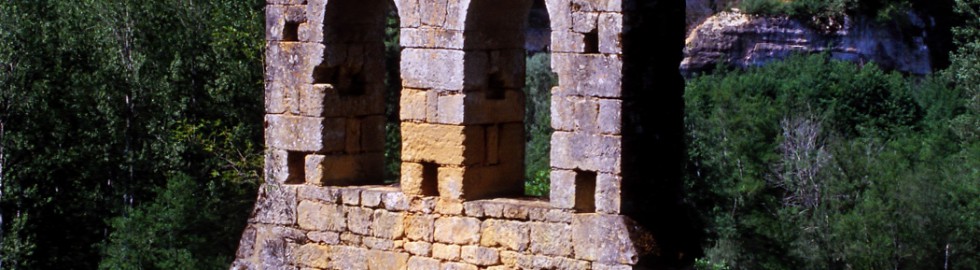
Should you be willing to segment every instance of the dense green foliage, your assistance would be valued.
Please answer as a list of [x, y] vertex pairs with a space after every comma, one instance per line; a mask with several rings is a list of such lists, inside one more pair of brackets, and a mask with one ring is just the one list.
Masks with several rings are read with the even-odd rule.
[[61, 1], [13, 0], [0, 2], [0, 156], [0, 182], [2, 186], [2, 269], [71, 269], [112, 268], [157, 269], [219, 268], [229, 263], [253, 201], [261, 164], [263, 1]]
[[525, 88], [526, 97], [525, 128], [527, 139], [525, 154], [525, 194], [533, 196], [545, 196], [549, 193], [550, 173], [550, 147], [552, 130], [550, 121], [551, 89], [557, 85], [557, 75], [551, 71], [550, 55], [546, 53], [537, 53], [527, 57], [526, 65]]
[[788, 0], [742, 0], [739, 5], [746, 13], [753, 14], [784, 15], [803, 17], [834, 18], [849, 14], [856, 14], [867, 15], [883, 21], [893, 19], [902, 15], [911, 10], [912, 4], [911, 0]]
[[[873, 65], [861, 66], [828, 60], [822, 55], [790, 59], [747, 71], [735, 71], [703, 76], [689, 82], [686, 96], [690, 167], [688, 190], [691, 202], [701, 209], [709, 235], [705, 259], [698, 263], [703, 268], [727, 266], [742, 269], [876, 269], [893, 268], [936, 269], [948, 264], [951, 269], [975, 269], [980, 266], [980, 245], [975, 237], [980, 231], [980, 149], [976, 85], [977, 67], [952, 70], [924, 81], [904, 78], [900, 74], [884, 72]], [[974, 65], [975, 60], [954, 56], [954, 65]]]

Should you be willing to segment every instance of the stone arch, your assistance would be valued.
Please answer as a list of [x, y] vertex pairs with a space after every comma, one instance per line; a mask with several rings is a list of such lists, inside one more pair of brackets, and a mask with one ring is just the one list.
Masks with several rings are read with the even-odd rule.
[[323, 141], [325, 148], [305, 157], [305, 166], [308, 183], [319, 185], [358, 185], [377, 184], [383, 182], [385, 169], [386, 108], [385, 26], [389, 9], [394, 7], [390, 0], [332, 0], [310, 5], [323, 5], [321, 29], [323, 49], [322, 57], [311, 71], [313, 91], [317, 96], [306, 98], [309, 102], [318, 103], [323, 121]]

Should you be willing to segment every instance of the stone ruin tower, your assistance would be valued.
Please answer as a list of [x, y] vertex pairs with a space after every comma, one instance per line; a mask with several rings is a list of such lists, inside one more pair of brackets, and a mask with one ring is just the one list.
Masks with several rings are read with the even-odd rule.
[[[660, 256], [656, 241], [633, 217], [643, 213], [645, 197], [632, 189], [644, 188], [642, 175], [629, 173], [640, 165], [630, 147], [640, 147], [644, 118], [640, 104], [650, 83], [650, 55], [636, 52], [651, 21], [648, 5], [626, 0], [419, 0], [346, 0], [267, 0], [266, 12], [265, 125], [266, 144], [265, 177], [254, 212], [243, 234], [232, 269], [633, 269], [646, 258]], [[546, 13], [550, 26], [544, 36], [549, 39], [552, 65], [560, 84], [552, 89], [551, 116], [552, 120], [550, 198], [523, 199], [524, 157], [525, 64], [528, 18], [533, 12]], [[385, 130], [385, 22], [389, 8], [396, 8], [400, 23], [401, 71], [400, 122], [402, 147], [400, 184], [383, 185]]]

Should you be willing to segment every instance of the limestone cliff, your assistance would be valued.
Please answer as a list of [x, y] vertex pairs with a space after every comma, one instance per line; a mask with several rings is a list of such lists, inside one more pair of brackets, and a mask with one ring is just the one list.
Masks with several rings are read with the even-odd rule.
[[923, 21], [914, 15], [909, 15], [910, 26], [900, 27], [895, 23], [877, 23], [871, 19], [860, 17], [848, 17], [834, 25], [817, 27], [810, 23], [787, 17], [773, 17], [749, 15], [741, 13], [736, 10], [717, 13], [691, 29], [686, 41], [685, 58], [681, 64], [681, 71], [687, 76], [712, 69], [719, 62], [738, 67], [746, 67], [759, 65], [797, 53], [813, 53], [826, 52], [836, 59], [862, 63], [874, 62], [886, 69], [891, 69], [913, 74], [928, 74], [932, 69], [930, 51], [925, 41], [926, 31], [910, 31], [910, 29], [922, 29]]

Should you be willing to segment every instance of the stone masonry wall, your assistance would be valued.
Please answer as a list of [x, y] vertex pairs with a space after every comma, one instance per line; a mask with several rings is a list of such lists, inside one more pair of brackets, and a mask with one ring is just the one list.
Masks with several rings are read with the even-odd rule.
[[[658, 250], [647, 230], [622, 213], [622, 206], [633, 199], [623, 195], [623, 160], [632, 160], [623, 154], [623, 104], [631, 99], [624, 87], [623, 38], [636, 3], [626, 0], [547, 0], [537, 4], [532, 0], [394, 0], [400, 20], [401, 80], [400, 112], [402, 149], [401, 180], [393, 186], [380, 186], [384, 162], [385, 93], [384, 26], [389, 0], [266, 0], [266, 151], [265, 181], [231, 269], [633, 269], [643, 258], [656, 255]], [[552, 89], [551, 120], [552, 125], [550, 198], [514, 199], [523, 193], [525, 47], [529, 15], [534, 7], [544, 7], [550, 26], [550, 39], [553, 69], [559, 75], [559, 86]]]

